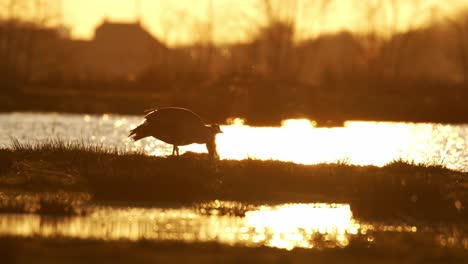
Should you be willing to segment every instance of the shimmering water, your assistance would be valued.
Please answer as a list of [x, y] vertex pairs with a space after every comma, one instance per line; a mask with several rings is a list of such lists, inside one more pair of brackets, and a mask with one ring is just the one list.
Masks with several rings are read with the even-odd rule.
[[[286, 204], [274, 206], [248, 206], [233, 202], [214, 201], [208, 204], [200, 204], [184, 208], [154, 208], [97, 206], [90, 208], [90, 213], [85, 216], [62, 217], [31, 214], [0, 214], [0, 236], [9, 235], [27, 237], [56, 237], [107, 240], [125, 240], [136, 241], [141, 240], [199, 242], [217, 242], [223, 244], [242, 246], [265, 246], [285, 249], [302, 248], [322, 248], [347, 247], [353, 239], [369, 244], [386, 242], [379, 240], [379, 234], [406, 234], [411, 237], [423, 234], [428, 235], [429, 239], [425, 238], [424, 242], [445, 247], [468, 249], [468, 239], [463, 232], [441, 232], [431, 229], [402, 224], [396, 225], [362, 223], [354, 219], [349, 204]], [[238, 212], [239, 208], [245, 208], [245, 212]]]
[[[468, 171], [468, 125], [421, 124], [380, 122], [346, 122], [344, 127], [330, 128], [316, 128], [308, 120], [288, 120], [280, 127], [252, 127], [244, 125], [239, 121], [222, 127], [224, 133], [217, 136], [218, 151], [221, 159], [243, 159], [248, 158], [281, 160], [307, 164], [338, 161], [352, 164], [381, 166], [396, 159], [402, 159], [416, 162], [442, 164], [454, 169]], [[30, 141], [54, 138], [60, 138], [64, 140], [77, 140], [92, 143], [98, 143], [108, 146], [124, 148], [128, 150], [141, 149], [152, 155], [170, 155], [172, 148], [163, 142], [149, 138], [135, 143], [127, 139], [128, 131], [142, 122], [142, 116], [105, 115], [81, 115], [50, 113], [13, 113], [9, 114], [0, 114], [0, 146], [10, 146], [12, 136], [22, 141]], [[194, 145], [181, 147], [181, 151], [206, 152], [204, 145]]]
[[[343, 247], [348, 245], [350, 237], [358, 234], [361, 230], [361, 225], [353, 219], [349, 205], [341, 204], [289, 204], [277, 206], [262, 206], [254, 210], [245, 212], [244, 216], [228, 215], [218, 215], [216, 209], [211, 209], [205, 214], [192, 208], [167, 209], [153, 208], [122, 208], [100, 207], [94, 208], [92, 213], [84, 217], [54, 218], [45, 218], [38, 215], [0, 215], [0, 235], [35, 236], [56, 236], [113, 240], [123, 239], [136, 240], [144, 239], [212, 242], [214, 241], [227, 244], [260, 245], [289, 249], [296, 247], [310, 248], [317, 246]], [[416, 227], [410, 227], [404, 230], [410, 232], [416, 231]]]
[[[55, 236], [89, 239], [119, 240], [123, 239], [134, 240], [142, 239], [163, 241], [170, 240], [192, 242], [216, 242], [233, 245], [238, 244], [249, 246], [261, 245], [289, 249], [296, 247], [335, 246], [343, 247], [348, 245], [350, 236], [356, 235], [361, 227], [353, 218], [349, 205], [343, 204], [288, 204], [276, 206], [260, 206], [241, 212], [232, 212], [232, 214], [220, 214], [220, 209], [226, 210], [244, 207], [239, 203], [215, 201], [209, 204], [201, 204], [188, 208], [165, 209], [159, 208], [117, 207], [92, 207], [90, 215], [77, 217], [44, 217], [33, 214], [14, 214], [0, 215], [0, 235], [32, 236], [57, 237]], [[318, 246], [315, 237], [324, 237], [322, 243]]]

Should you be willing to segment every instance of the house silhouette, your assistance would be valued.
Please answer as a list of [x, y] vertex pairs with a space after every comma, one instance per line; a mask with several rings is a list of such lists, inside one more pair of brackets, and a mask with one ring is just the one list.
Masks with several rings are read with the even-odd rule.
[[110, 22], [106, 20], [95, 29], [95, 34], [93, 39], [89, 41], [66, 39], [65, 49], [69, 52], [64, 57], [65, 62], [62, 70], [64, 78], [95, 80], [107, 80], [118, 79], [133, 80], [151, 66], [158, 63], [163, 60], [169, 50], [166, 45], [150, 34], [139, 22], [135, 23], [124, 23]]

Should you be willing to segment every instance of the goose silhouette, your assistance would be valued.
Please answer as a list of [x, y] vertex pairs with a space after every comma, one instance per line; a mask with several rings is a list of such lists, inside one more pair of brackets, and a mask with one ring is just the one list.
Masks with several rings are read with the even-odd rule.
[[216, 148], [215, 138], [217, 133], [223, 133], [218, 124], [205, 124], [201, 117], [188, 109], [176, 107], [166, 107], [164, 108], [154, 109], [146, 111], [145, 119], [143, 123], [130, 131], [129, 137], [136, 141], [151, 136], [166, 143], [173, 145], [172, 155], [179, 155], [179, 146], [183, 146], [195, 143], [201, 144], [205, 144], [211, 160], [219, 157]]

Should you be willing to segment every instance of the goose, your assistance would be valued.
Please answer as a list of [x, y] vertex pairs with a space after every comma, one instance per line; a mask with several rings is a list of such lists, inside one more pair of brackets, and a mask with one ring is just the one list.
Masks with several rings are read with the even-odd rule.
[[153, 109], [145, 111], [144, 122], [130, 131], [129, 137], [136, 141], [151, 136], [168, 144], [172, 144], [173, 148], [172, 155], [179, 156], [179, 146], [183, 146], [195, 143], [201, 144], [205, 144], [209, 155], [210, 159], [219, 158], [216, 148], [215, 138], [217, 133], [223, 133], [218, 124], [205, 124], [201, 117], [190, 110], [178, 107], [165, 107], [163, 108]]

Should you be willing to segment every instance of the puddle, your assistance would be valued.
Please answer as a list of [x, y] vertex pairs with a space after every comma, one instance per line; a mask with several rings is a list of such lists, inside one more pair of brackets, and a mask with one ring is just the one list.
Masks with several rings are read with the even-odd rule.
[[353, 239], [369, 244], [376, 243], [380, 234], [406, 234], [411, 237], [417, 234], [423, 235], [442, 247], [460, 247], [468, 250], [468, 240], [462, 231], [438, 233], [431, 229], [408, 225], [395, 225], [362, 223], [353, 218], [349, 204], [326, 204], [322, 203], [302, 204], [286, 204], [274, 206], [255, 206], [232, 202], [223, 202], [215, 201], [182, 208], [155, 208], [100, 206], [90, 207], [89, 214], [82, 216], [43, 216], [35, 214], [0, 214], [0, 236], [45, 237], [57, 237], [108, 240], [140, 240], [202, 242], [216, 242], [229, 245], [254, 246], [265, 246], [285, 249], [302, 248], [322, 248], [347, 247]]

